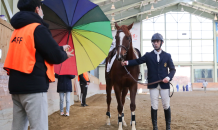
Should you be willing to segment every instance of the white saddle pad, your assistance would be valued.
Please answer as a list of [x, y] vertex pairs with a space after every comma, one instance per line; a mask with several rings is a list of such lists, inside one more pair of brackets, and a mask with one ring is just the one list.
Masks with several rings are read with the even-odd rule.
[[[116, 59], [116, 57], [117, 53], [116, 53], [111, 60], [111, 62], [108, 62], [107, 66], [107, 70], [105, 71], [110, 72], [111, 69], [115, 59]], [[136, 50], [134, 48], [133, 50], [135, 55], [138, 60], [139, 57]]]
[[110, 72], [111, 69], [115, 59], [116, 59], [116, 55], [118, 54], [115, 54], [111, 60], [111, 62], [108, 62], [107, 67], [107, 72]]

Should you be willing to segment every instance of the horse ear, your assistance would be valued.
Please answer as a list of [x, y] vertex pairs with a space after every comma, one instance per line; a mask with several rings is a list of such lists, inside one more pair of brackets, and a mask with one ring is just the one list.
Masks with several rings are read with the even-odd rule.
[[118, 31], [120, 28], [116, 22], [115, 25], [115, 26]]
[[131, 30], [133, 26], [134, 22], [132, 24], [128, 26], [128, 30]]

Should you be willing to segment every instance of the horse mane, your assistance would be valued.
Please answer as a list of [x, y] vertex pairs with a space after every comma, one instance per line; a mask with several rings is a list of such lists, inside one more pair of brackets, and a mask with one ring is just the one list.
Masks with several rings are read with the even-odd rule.
[[136, 48], [134, 48], [138, 54], [139, 58], [141, 58], [141, 52]]

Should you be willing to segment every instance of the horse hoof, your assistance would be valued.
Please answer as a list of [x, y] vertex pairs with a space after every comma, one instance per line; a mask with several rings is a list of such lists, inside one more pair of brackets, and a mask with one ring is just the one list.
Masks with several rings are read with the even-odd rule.
[[136, 125], [136, 122], [134, 121], [132, 121], [132, 130], [136, 130], [136, 126], [135, 128]]
[[125, 121], [123, 121], [123, 126], [127, 127], [127, 125]]
[[136, 128], [132, 128], [132, 130], [136, 130]]

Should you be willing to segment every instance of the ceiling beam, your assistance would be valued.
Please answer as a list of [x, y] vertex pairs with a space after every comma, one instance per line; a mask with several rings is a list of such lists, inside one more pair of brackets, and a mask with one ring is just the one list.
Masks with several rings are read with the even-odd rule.
[[5, 8], [6, 13], [10, 19], [12, 18], [13, 14], [11, 10], [10, 6], [7, 0], [1, 0], [4, 8]]
[[210, 8], [210, 6], [207, 7], [207, 4], [206, 6], [202, 4], [194, 2], [193, 3], [192, 5], [199, 8], [205, 9], [212, 12], [217, 13], [218, 13], [218, 8]]
[[[196, 0], [196, 2], [192, 0], [162, 0], [157, 2], [159, 3], [153, 3], [154, 0], [124, 0], [126, 1], [120, 0], [116, 0], [115, 5], [116, 9], [112, 10], [110, 9], [112, 4], [111, 0], [90, 0], [96, 4], [104, 2], [107, 3], [99, 7], [101, 7], [101, 8], [110, 20], [112, 19], [111, 14], [115, 12], [115, 18], [116, 22], [123, 21], [120, 23], [126, 23], [124, 22], [130, 23], [134, 21], [139, 21], [146, 18], [148, 12], [152, 11], [152, 15], [149, 15], [149, 17], [152, 17], [157, 15], [161, 13], [165, 13], [171, 11], [177, 7], [177, 11], [179, 11], [178, 9], [179, 7], [181, 12], [180, 2], [181, 3], [191, 4], [190, 3], [190, 2], [194, 3], [188, 7], [183, 6], [183, 8], [188, 10], [188, 12], [197, 14], [207, 18], [213, 19], [214, 15], [210, 14], [210, 12], [216, 12], [216, 7], [218, 11], [218, 2], [216, 2], [212, 0]], [[150, 10], [151, 6], [150, 2], [154, 4], [155, 9], [154, 10]], [[197, 6], [199, 5], [200, 6], [196, 8], [201, 8], [201, 10], [197, 10], [191, 7], [193, 6]], [[205, 10], [210, 10], [210, 11], [206, 12], [202, 11]], [[213, 8], [208, 8], [211, 7]]]
[[[170, 6], [177, 5], [180, 0], [171, 0], [171, 2], [168, 0], [169, 1], [165, 0], [161, 0], [159, 4], [154, 5], [155, 9], [151, 10], [150, 9], [151, 4], [150, 6], [145, 6], [141, 9], [137, 8], [129, 9], [131, 10], [126, 10], [120, 13], [122, 14], [120, 16], [119, 14], [115, 16], [115, 20], [118, 21], [119, 21], [130, 18], [131, 17], [133, 17], [141, 14], [148, 13], [152, 11], [153, 12], [157, 10], [162, 10], [162, 9]], [[106, 16], [111, 20], [112, 17], [110, 15]]]
[[106, 1], [108, 0], [89, 0], [92, 2], [96, 4], [98, 4]]
[[[213, 20], [214, 16], [215, 15], [204, 12], [203, 14], [203, 11], [197, 10], [193, 8], [184, 6], [183, 7], [186, 13], [187, 12], [188, 12], [194, 15], [206, 18], [212, 20]], [[153, 12], [152, 11], [152, 15], [148, 15], [149, 17], [149, 18], [157, 16], [161, 14], [162, 14], [170, 12], [181, 12], [182, 5], [181, 7], [181, 5], [177, 6], [179, 5], [175, 5], [170, 7], [164, 8], [164, 10], [160, 10]], [[141, 20], [145, 20], [147, 16], [147, 14], [141, 14], [143, 15], [139, 15], [137, 19], [137, 16], [132, 17], [120, 22], [118, 22], [118, 25], [128, 25], [134, 22], [134, 23], [136, 22], [140, 22]]]
[[99, 7], [106, 13], [110, 11], [111, 12], [116, 12], [120, 10], [133, 7], [137, 5], [140, 5], [142, 1], [143, 1], [147, 2], [145, 3], [150, 2], [155, 0], [125, 0], [123, 3], [123, 0], [121, 0], [114, 3], [116, 9], [115, 10], [111, 10], [112, 2], [109, 4], [107, 4]]

